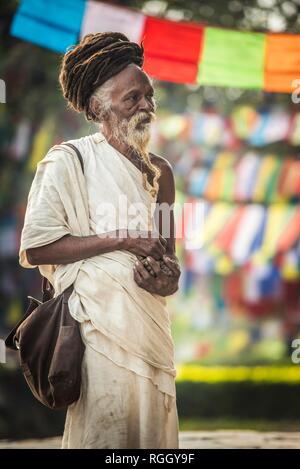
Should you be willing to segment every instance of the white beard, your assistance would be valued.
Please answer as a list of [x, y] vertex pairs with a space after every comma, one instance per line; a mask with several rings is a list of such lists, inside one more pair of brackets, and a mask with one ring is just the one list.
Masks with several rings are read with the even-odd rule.
[[[141, 112], [133, 116], [129, 121], [125, 120], [119, 120], [115, 113], [112, 110], [109, 116], [111, 134], [118, 142], [127, 144], [129, 148], [139, 153], [143, 154], [148, 153], [148, 149], [151, 136], [151, 123], [143, 124], [141, 128], [137, 128], [137, 125], [144, 119], [149, 116], [145, 112]], [[152, 119], [154, 119], [154, 114], [152, 114]]]

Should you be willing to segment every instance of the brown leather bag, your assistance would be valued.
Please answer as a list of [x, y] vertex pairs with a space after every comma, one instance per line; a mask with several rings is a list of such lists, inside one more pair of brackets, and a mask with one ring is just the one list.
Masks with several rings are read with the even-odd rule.
[[[81, 381], [81, 368], [85, 347], [81, 337], [80, 324], [70, 314], [68, 306], [68, 300], [73, 290], [73, 284], [53, 299], [54, 289], [50, 282], [43, 276], [42, 285], [43, 296], [41, 301], [29, 296], [29, 305], [23, 317], [6, 338], [5, 346], [13, 350], [18, 350], [21, 369], [26, 380], [34, 396], [43, 404], [52, 409], [60, 409], [66, 407], [76, 401], [80, 397]], [[83, 161], [78, 149], [71, 144], [67, 144], [73, 148], [77, 155], [83, 168]]]
[[[71, 404], [79, 398], [81, 385], [81, 365], [85, 347], [82, 340], [78, 322], [69, 314], [68, 301], [73, 289], [73, 284], [57, 297], [44, 301], [48, 292], [44, 290], [43, 303], [31, 296], [29, 305], [23, 318], [11, 332], [5, 341], [6, 346], [14, 350], [19, 350], [19, 359], [22, 372], [34, 396], [43, 404], [52, 409], [58, 409], [63, 408]], [[48, 280], [44, 278], [43, 284]]]

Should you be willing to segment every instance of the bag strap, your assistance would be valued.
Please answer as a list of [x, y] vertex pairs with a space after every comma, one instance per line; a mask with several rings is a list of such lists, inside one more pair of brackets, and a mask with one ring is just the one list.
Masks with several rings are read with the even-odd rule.
[[[42, 277], [42, 300], [43, 302], [47, 301], [53, 297], [54, 292], [54, 288], [47, 278], [43, 276]], [[66, 142], [67, 143], [63, 143], [63, 145], [66, 145], [73, 149], [77, 156], [79, 160], [82, 169], [83, 175], [84, 173], [84, 165], [83, 158], [78, 148], [74, 145], [70, 143]]]
[[67, 142], [68, 143], [63, 143], [63, 144], [68, 146], [72, 148], [75, 152], [80, 162], [83, 174], [84, 174], [84, 165], [82, 156], [79, 150], [76, 146], [72, 144]]

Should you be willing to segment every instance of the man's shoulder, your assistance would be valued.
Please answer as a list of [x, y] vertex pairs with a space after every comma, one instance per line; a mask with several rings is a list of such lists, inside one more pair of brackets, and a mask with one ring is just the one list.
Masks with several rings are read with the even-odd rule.
[[66, 140], [60, 143], [60, 145], [72, 144], [80, 150], [84, 150], [85, 148], [89, 146], [90, 143], [94, 141], [94, 135], [92, 134], [88, 135], [87, 135], [73, 139]]
[[74, 147], [78, 150], [83, 158], [84, 158], [89, 142], [91, 141], [92, 135], [85, 136], [74, 139], [65, 140], [52, 146], [48, 151], [46, 156], [48, 160], [49, 159], [58, 161], [59, 160], [66, 161], [67, 158], [70, 161], [74, 160], [74, 151], [75, 153]]
[[171, 170], [172, 170], [172, 166], [170, 162], [165, 158], [160, 155], [151, 152], [150, 155], [151, 162], [159, 167], [160, 169], [167, 168]]
[[60, 143], [55, 144], [49, 148], [46, 154], [39, 162], [37, 166], [42, 169], [47, 167], [48, 174], [53, 173], [53, 175], [59, 175], [63, 176], [69, 173], [71, 167], [75, 166], [76, 169], [77, 165], [76, 160], [79, 160], [74, 149], [66, 144], [69, 143], [73, 144], [80, 152], [83, 159], [84, 151], [84, 145], [82, 142], [82, 138], [77, 139], [67, 140]]
[[173, 203], [175, 196], [174, 194], [175, 182], [173, 170], [171, 163], [165, 158], [157, 154], [151, 153], [150, 155], [152, 163], [157, 165], [161, 171], [161, 175], [159, 179], [159, 192], [157, 200], [160, 202], [164, 202]]

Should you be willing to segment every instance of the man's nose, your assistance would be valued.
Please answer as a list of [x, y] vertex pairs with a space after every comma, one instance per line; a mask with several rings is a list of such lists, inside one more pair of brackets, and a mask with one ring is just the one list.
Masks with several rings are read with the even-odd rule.
[[152, 103], [145, 97], [142, 97], [139, 104], [139, 110], [141, 111], [152, 112], [154, 111], [154, 107]]

